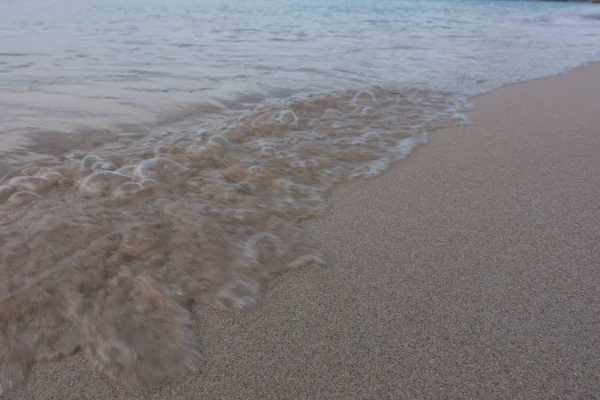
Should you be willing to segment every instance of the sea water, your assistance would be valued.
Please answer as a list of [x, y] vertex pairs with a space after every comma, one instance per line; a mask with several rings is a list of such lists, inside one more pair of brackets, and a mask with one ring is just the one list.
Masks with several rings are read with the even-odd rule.
[[68, 355], [82, 348], [95, 367], [122, 382], [148, 385], [198, 368], [200, 349], [191, 327], [192, 312], [209, 306], [238, 311], [256, 305], [270, 277], [305, 265], [325, 265], [326, 256], [305, 235], [298, 221], [327, 212], [329, 188], [336, 183], [375, 176], [428, 140], [428, 133], [439, 127], [464, 123], [469, 97], [511, 83], [559, 73], [600, 57], [600, 8], [589, 4], [506, 1], [442, 0], [321, 0], [275, 1], [253, 0], [62, 0], [56, 1], [0, 2], [0, 125], [4, 176], [0, 186], [0, 393], [22, 382], [32, 362]]

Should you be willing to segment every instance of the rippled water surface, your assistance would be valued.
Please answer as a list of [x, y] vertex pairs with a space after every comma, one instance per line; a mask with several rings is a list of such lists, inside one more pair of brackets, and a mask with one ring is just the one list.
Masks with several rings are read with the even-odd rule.
[[28, 132], [34, 130], [72, 130], [78, 127], [113, 128], [116, 123], [138, 124], [162, 120], [170, 123], [187, 114], [201, 116], [207, 110], [242, 108], [248, 103], [264, 102], [294, 94], [345, 89], [360, 89], [377, 85], [390, 89], [422, 89], [476, 92], [493, 88], [505, 83], [559, 72], [598, 56], [598, 22], [584, 16], [594, 14], [594, 5], [493, 1], [414, 1], [302, 0], [298, 1], [178, 0], [167, 2], [159, 0], [62, 0], [55, 2], [34, 0], [22, 2], [3, 1], [0, 5], [0, 84], [0, 128], [5, 132]]
[[198, 368], [200, 349], [191, 326], [192, 310], [210, 306], [238, 311], [256, 304], [269, 279], [292, 268], [325, 264], [326, 257], [303, 233], [299, 220], [326, 212], [328, 191], [334, 183], [376, 175], [423, 143], [433, 128], [463, 122], [469, 96], [509, 83], [561, 72], [600, 57], [600, 28], [593, 5], [579, 4], [491, 1], [219, 1], [209, 0], [137, 1], [89, 0], [0, 2], [0, 122], [4, 175], [0, 192], [0, 393], [22, 382], [31, 363], [67, 355], [82, 348], [97, 369], [126, 384], [149, 384]]

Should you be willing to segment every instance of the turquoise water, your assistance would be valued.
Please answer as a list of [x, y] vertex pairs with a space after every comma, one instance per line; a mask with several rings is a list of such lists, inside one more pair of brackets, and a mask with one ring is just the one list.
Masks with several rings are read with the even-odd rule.
[[337, 183], [378, 174], [428, 140], [428, 132], [440, 126], [464, 123], [469, 97], [513, 82], [559, 73], [600, 57], [600, 22], [587, 16], [600, 12], [599, 7], [588, 4], [487, 1], [286, 1], [142, 0], [0, 1], [0, 94], [1, 168], [10, 170], [0, 182], [0, 328], [0, 395], [23, 382], [32, 363], [69, 355], [81, 348], [93, 367], [121, 383], [147, 385], [173, 378], [202, 366], [191, 306], [198, 312], [209, 306], [232, 311], [257, 306], [270, 279], [289, 270], [326, 263], [327, 257], [304, 233], [300, 220], [327, 213], [329, 189]]

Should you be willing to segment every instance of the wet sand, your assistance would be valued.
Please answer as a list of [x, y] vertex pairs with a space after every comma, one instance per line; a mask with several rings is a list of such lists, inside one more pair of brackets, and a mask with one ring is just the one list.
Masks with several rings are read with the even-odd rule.
[[474, 125], [434, 132], [430, 144], [421, 148], [382, 177], [343, 185], [334, 190], [329, 216], [307, 222], [306, 227], [328, 256], [329, 266], [293, 271], [272, 282], [259, 307], [241, 314], [201, 310], [195, 316], [205, 362], [201, 373], [147, 393], [126, 390], [89, 368], [81, 355], [35, 367], [24, 385], [5, 397], [13, 399], [195, 399], [338, 398], [342, 399], [463, 398], [507, 399], [596, 398], [600, 392], [600, 112], [600, 63], [556, 77], [506, 87], [475, 100]]

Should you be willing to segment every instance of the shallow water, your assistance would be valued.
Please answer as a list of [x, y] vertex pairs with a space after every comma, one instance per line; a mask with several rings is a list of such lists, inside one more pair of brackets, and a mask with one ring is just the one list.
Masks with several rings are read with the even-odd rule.
[[11, 170], [0, 183], [0, 211], [0, 392], [20, 384], [32, 362], [56, 358], [83, 349], [98, 369], [126, 384], [151, 384], [199, 367], [200, 349], [191, 327], [193, 304], [239, 311], [256, 304], [269, 279], [290, 269], [325, 264], [325, 258], [303, 233], [299, 220], [326, 212], [328, 191], [334, 183], [376, 175], [426, 141], [428, 132], [438, 127], [464, 122], [469, 96], [513, 82], [558, 73], [599, 57], [600, 24], [592, 18], [594, 6], [583, 4], [512, 2], [438, 1], [403, 2], [313, 1], [268, 3], [259, 1], [137, 1], [63, 0], [57, 3], [0, 4], [0, 127], [7, 138], [3, 161]]
[[20, 134], [36, 131], [114, 128], [118, 125], [168, 126], [186, 117], [206, 118], [206, 110], [225, 112], [295, 94], [380, 86], [390, 90], [423, 89], [473, 93], [490, 90], [503, 84], [559, 72], [598, 57], [598, 23], [586, 16], [598, 14], [594, 5], [499, 1], [405, 1], [313, 0], [269, 2], [261, 1], [176, 0], [167, 4], [158, 0], [62, 0], [57, 3], [36, 0], [27, 2], [3, 2], [0, 6], [0, 97], [0, 130]]

